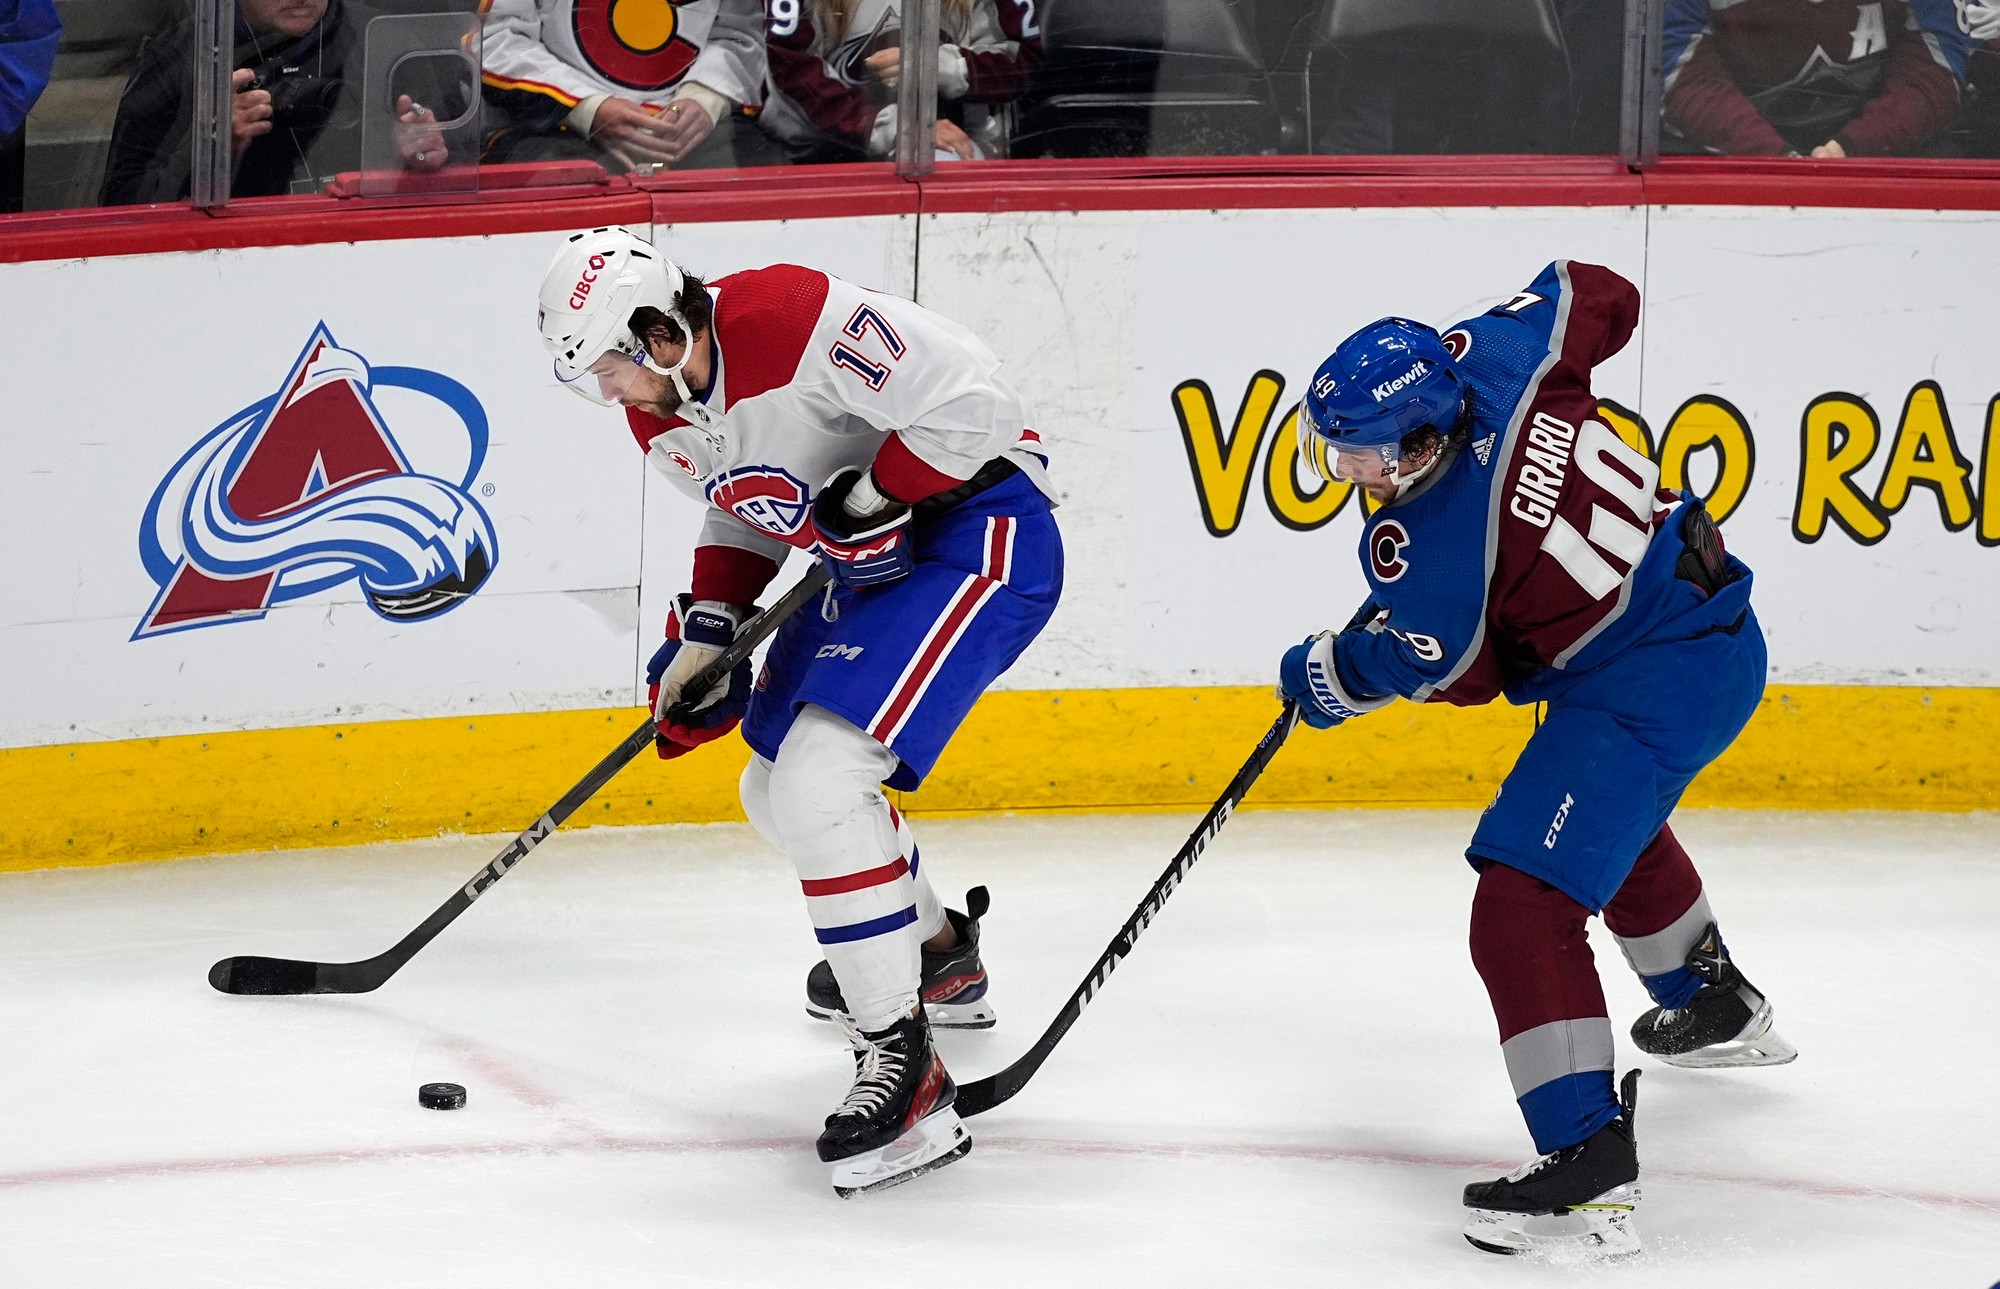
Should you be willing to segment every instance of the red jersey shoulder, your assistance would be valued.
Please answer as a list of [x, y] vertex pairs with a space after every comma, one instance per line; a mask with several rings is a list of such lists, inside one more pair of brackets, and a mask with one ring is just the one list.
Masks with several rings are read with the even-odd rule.
[[732, 405], [789, 384], [797, 374], [803, 354], [823, 310], [829, 290], [829, 277], [821, 271], [794, 265], [783, 264], [731, 274], [716, 282], [715, 335], [723, 354], [725, 391]]
[[642, 451], [649, 451], [654, 439], [675, 425], [684, 423], [677, 417], [672, 421], [664, 420], [640, 408], [628, 406], [625, 410], [629, 428]]

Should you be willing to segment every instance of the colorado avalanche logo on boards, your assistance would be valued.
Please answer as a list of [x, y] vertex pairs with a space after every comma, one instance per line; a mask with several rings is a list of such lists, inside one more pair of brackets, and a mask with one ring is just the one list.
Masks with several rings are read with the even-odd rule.
[[[316, 594], [357, 578], [368, 604], [386, 619], [409, 621], [433, 617], [462, 603], [484, 585], [498, 562], [498, 543], [491, 521], [467, 490], [483, 464], [488, 434], [485, 411], [467, 388], [437, 373], [406, 367], [370, 367], [360, 354], [340, 348], [323, 323], [317, 326], [277, 393], [229, 417], [181, 458], [153, 494], [140, 533], [141, 560], [161, 590], [131, 638], [262, 618], [272, 606]], [[455, 419], [469, 449], [458, 481], [420, 472], [411, 464], [378, 410], [373, 394], [390, 389], [410, 391], [443, 404], [442, 424]]]
[[706, 494], [710, 503], [731, 513], [751, 526], [799, 546], [808, 544], [803, 532], [810, 510], [810, 498], [806, 485], [788, 472], [774, 467], [756, 466], [730, 470], [707, 484]]

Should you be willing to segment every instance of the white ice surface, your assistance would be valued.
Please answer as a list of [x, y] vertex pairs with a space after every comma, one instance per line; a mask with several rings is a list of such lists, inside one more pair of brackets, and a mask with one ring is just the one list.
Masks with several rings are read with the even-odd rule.
[[[1803, 1056], [1785, 1069], [1696, 1073], [1641, 1062], [1642, 1257], [1595, 1270], [1477, 1253], [1460, 1239], [1458, 1189], [1529, 1155], [1463, 933], [1473, 877], [1459, 860], [1467, 814], [1249, 813], [1234, 820], [1043, 1071], [1017, 1099], [976, 1120], [968, 1159], [902, 1188], [844, 1202], [832, 1196], [810, 1142], [847, 1081], [837, 1035], [802, 1014], [802, 976], [815, 955], [789, 868], [743, 827], [595, 830], [557, 835], [376, 995], [285, 999], [222, 997], [204, 983], [209, 963], [232, 952], [356, 959], [385, 949], [498, 849], [491, 837], [6, 876], [0, 894], [0, 1285], [42, 1286], [1227, 1285], [1989, 1286], [2000, 1277], [2000, 1024], [2000, 819], [1697, 813], [1680, 822], [1732, 946]], [[1000, 1027], [941, 1039], [961, 1080], [991, 1072], [1029, 1044], [1182, 840], [1189, 817], [919, 820], [926, 863], [948, 897], [977, 879], [995, 891], [986, 942]], [[1646, 1001], [1600, 927], [1596, 947], [1619, 1034]], [[417, 1084], [465, 1082], [471, 1104], [451, 1114], [418, 1107]]]

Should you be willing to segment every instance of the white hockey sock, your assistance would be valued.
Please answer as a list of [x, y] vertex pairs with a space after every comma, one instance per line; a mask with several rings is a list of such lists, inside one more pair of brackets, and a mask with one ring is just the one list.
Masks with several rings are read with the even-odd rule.
[[908, 821], [894, 805], [889, 804], [891, 821], [895, 826], [899, 853], [907, 861], [916, 890], [917, 930], [919, 942], [925, 941], [942, 930], [946, 922], [945, 908], [936, 895], [922, 866], [920, 853]]
[[[771, 837], [792, 860], [800, 878], [815, 933], [838, 982], [849, 1013], [863, 1030], [882, 1029], [913, 1009], [918, 999], [922, 911], [917, 880], [913, 880], [881, 782], [896, 768], [896, 755], [846, 720], [810, 704], [800, 712], [760, 785]], [[745, 772], [746, 810], [750, 810], [752, 772]]]

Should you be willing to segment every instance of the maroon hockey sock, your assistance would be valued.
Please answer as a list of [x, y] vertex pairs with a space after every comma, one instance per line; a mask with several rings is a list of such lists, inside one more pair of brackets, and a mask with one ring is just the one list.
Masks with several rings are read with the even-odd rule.
[[1699, 874], [1668, 826], [1664, 826], [1641, 854], [1632, 871], [1603, 912], [1605, 924], [1618, 939], [1623, 954], [1652, 997], [1664, 1008], [1683, 1007], [1702, 985], [1699, 976], [1686, 965], [1688, 954], [1714, 921]]
[[1619, 1116], [1612, 1085], [1613, 1045], [1606, 1005], [1586, 935], [1587, 909], [1556, 888], [1503, 864], [1489, 861], [1482, 870], [1472, 909], [1470, 940], [1473, 961], [1488, 989], [1513, 1090], [1539, 1150], [1549, 1152], [1585, 1139]]
[[1489, 992], [1503, 1043], [1521, 1033], [1552, 1022], [1608, 1015], [1586, 932], [1587, 910], [1555, 887], [1495, 861], [1482, 869], [1472, 909], [1470, 940], [1473, 960]]
[[1639, 856], [1629, 876], [1602, 912], [1606, 927], [1624, 940], [1652, 936], [1672, 926], [1693, 908], [1704, 894], [1701, 879], [1688, 855], [1668, 826], [1664, 826]]

